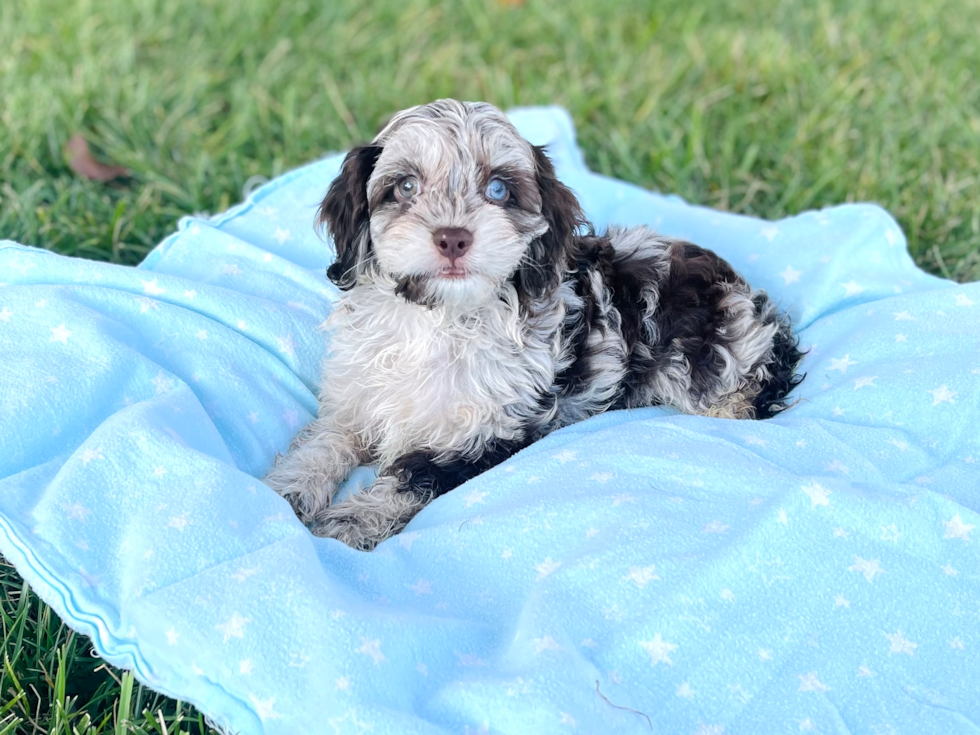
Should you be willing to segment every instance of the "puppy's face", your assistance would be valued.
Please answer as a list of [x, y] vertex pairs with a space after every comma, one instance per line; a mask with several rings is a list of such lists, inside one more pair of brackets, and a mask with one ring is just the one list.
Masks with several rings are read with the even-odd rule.
[[582, 217], [573, 195], [555, 180], [553, 168], [544, 154], [524, 140], [500, 111], [487, 104], [444, 100], [398, 113], [370, 145], [352, 151], [319, 210], [334, 239], [339, 259], [327, 274], [344, 289], [366, 278], [381, 276], [396, 284], [396, 291], [410, 301], [433, 306], [440, 303], [461, 308], [476, 306], [493, 298], [500, 284], [513, 279], [524, 289], [542, 289], [555, 280], [564, 252], [562, 240], [570, 236]]

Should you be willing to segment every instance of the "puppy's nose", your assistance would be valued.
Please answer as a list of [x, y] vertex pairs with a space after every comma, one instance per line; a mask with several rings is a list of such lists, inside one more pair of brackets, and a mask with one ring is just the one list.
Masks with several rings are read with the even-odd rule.
[[468, 229], [451, 227], [449, 228], [440, 228], [433, 233], [433, 240], [437, 249], [441, 255], [449, 259], [451, 265], [469, 249], [473, 241], [473, 235]]

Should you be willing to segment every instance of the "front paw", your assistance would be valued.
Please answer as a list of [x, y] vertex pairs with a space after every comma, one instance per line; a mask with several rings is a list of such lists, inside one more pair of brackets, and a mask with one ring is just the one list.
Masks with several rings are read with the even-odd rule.
[[330, 513], [328, 508], [328, 512], [322, 512], [310, 523], [310, 529], [314, 536], [325, 538], [334, 538], [355, 549], [363, 551], [371, 551], [382, 541], [394, 532], [384, 535], [370, 523], [365, 523], [363, 519], [342, 512]]
[[425, 504], [413, 491], [398, 491], [398, 482], [390, 476], [381, 476], [369, 487], [337, 504], [320, 510], [315, 516], [311, 525], [311, 531], [316, 536], [337, 539], [356, 549], [368, 551], [374, 549], [380, 542], [401, 531]]
[[264, 478], [264, 482], [278, 494], [288, 501], [299, 519], [305, 524], [311, 523], [318, 512], [328, 507], [337, 488], [337, 484], [333, 477], [304, 462], [294, 454], [277, 456], [275, 465]]

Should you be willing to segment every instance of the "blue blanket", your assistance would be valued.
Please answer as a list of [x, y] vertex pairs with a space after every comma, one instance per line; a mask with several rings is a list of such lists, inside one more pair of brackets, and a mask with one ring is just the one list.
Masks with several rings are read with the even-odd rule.
[[339, 295], [323, 275], [333, 253], [312, 231], [314, 211], [341, 160], [335, 155], [271, 181], [234, 210], [213, 218], [188, 218], [136, 269], [72, 259], [8, 242], [0, 244], [0, 550], [70, 626], [92, 637], [97, 653], [159, 691], [194, 703], [229, 733], [798, 733], [965, 733], [980, 730], [980, 283], [959, 286], [916, 269], [895, 220], [873, 204], [839, 206], [775, 222], [710, 211], [588, 172], [566, 113], [547, 108], [514, 111], [511, 117], [528, 140], [548, 147], [561, 177], [575, 190], [596, 225], [645, 223], [715, 250], [789, 310], [809, 351], [795, 407], [771, 421], [743, 422], [685, 416], [661, 408], [610, 413], [560, 431], [435, 502], [372, 554], [312, 537], [259, 478], [313, 413], [325, 338], [318, 330]]

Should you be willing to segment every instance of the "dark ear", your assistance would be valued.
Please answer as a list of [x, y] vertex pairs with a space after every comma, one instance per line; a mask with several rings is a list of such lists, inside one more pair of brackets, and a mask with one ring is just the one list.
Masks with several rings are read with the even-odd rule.
[[534, 297], [540, 297], [560, 284], [563, 272], [574, 252], [579, 228], [587, 225], [584, 215], [574, 194], [556, 178], [554, 168], [543, 147], [534, 146], [536, 180], [542, 202], [542, 213], [549, 228], [542, 236], [531, 243], [524, 261], [518, 270], [517, 277], [522, 291]]
[[319, 208], [316, 221], [318, 226], [326, 228], [333, 240], [338, 258], [327, 270], [327, 277], [341, 289], [347, 290], [353, 287], [359, 266], [370, 252], [369, 218], [370, 213], [367, 195], [367, 184], [382, 150], [380, 146], [367, 145], [353, 149], [345, 158], [339, 175], [332, 183]]

